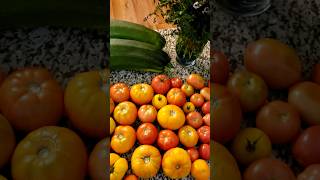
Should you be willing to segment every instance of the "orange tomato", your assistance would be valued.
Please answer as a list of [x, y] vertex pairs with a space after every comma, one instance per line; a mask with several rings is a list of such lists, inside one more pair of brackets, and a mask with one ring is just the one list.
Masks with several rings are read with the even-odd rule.
[[134, 174], [142, 178], [150, 178], [156, 175], [160, 168], [161, 164], [161, 155], [158, 149], [153, 146], [149, 145], [142, 145], [135, 149], [135, 150], [132, 155], [131, 160], [131, 166]]
[[136, 140], [136, 134], [134, 129], [130, 126], [121, 126], [121, 125], [116, 127], [114, 134], [111, 139], [111, 148], [116, 152], [120, 154], [128, 152], [133, 146]]
[[116, 126], [115, 122], [111, 116], [110, 118], [110, 135], [113, 133]]
[[13, 179], [17, 180], [34, 179], [59, 180], [80, 180], [85, 178], [87, 167], [87, 155], [85, 145], [77, 134], [67, 128], [52, 126], [46, 126], [31, 132], [21, 141], [20, 141], [15, 150], [11, 162], [11, 170]]
[[167, 100], [165, 96], [161, 94], [157, 94], [153, 97], [152, 101], [152, 105], [157, 109], [159, 109], [166, 105], [167, 105]]
[[184, 92], [187, 97], [190, 97], [193, 93], [194, 95], [194, 88], [190, 85], [188, 83], [184, 83], [181, 87], [182, 92]]
[[186, 125], [180, 128], [178, 133], [179, 139], [182, 144], [187, 147], [193, 147], [197, 144], [199, 137], [199, 136], [197, 132], [194, 128], [189, 125]]
[[183, 178], [189, 175], [191, 168], [191, 160], [189, 156], [187, 151], [181, 148], [176, 147], [178, 148], [173, 148], [166, 151], [163, 157], [162, 162], [162, 168], [165, 175], [171, 178], [176, 179]]
[[174, 105], [166, 105], [159, 110], [157, 115], [157, 119], [161, 127], [167, 129], [174, 130], [178, 129], [183, 126], [183, 125], [185, 122], [185, 117], [184, 113], [178, 106]]
[[129, 89], [127, 85], [123, 83], [117, 83], [113, 85], [110, 88], [110, 96], [115, 102], [119, 103], [124, 101], [128, 101], [130, 96], [129, 91]]
[[209, 87], [205, 87], [201, 89], [200, 94], [204, 97], [206, 101], [210, 101], [210, 88]]
[[115, 107], [113, 115], [116, 122], [122, 125], [130, 125], [135, 122], [135, 121], [137, 117], [137, 109], [135, 104], [131, 102], [127, 101], [125, 101], [120, 103]]
[[151, 102], [154, 95], [154, 92], [152, 88], [149, 84], [141, 83], [140, 84], [136, 84], [132, 86], [130, 92], [130, 96], [133, 102], [140, 105], [149, 104], [147, 103]]
[[208, 180], [210, 176], [210, 170], [208, 165], [206, 161], [202, 159], [198, 159], [196, 160], [192, 163], [191, 170], [191, 175], [197, 180]]
[[106, 161], [108, 153], [107, 150], [107, 138], [104, 138], [96, 144], [93, 150], [90, 155], [89, 160], [88, 169], [89, 167], [89, 174], [92, 180], [97, 180], [106, 179], [109, 173], [106, 171], [107, 167], [107, 161]]
[[187, 78], [187, 83], [194, 87], [195, 89], [199, 90], [203, 88], [205, 84], [205, 82], [202, 76], [198, 74], [190, 74]]
[[131, 174], [127, 176], [123, 179], [126, 180], [138, 180], [138, 177], [133, 174]]
[[141, 121], [146, 123], [149, 122], [151, 123], [152, 122], [157, 118], [157, 111], [155, 107], [151, 105], [143, 105], [139, 108], [138, 112], [138, 116]]
[[23, 131], [28, 132], [47, 125], [56, 125], [63, 113], [63, 91], [58, 82], [57, 82], [49, 71], [43, 68], [24, 68], [11, 73], [2, 84], [0, 90], [0, 110], [14, 128]]
[[204, 102], [204, 98], [201, 94], [197, 93], [193, 94], [190, 98], [190, 101], [197, 107], [201, 107], [202, 106]]
[[114, 101], [110, 98], [110, 114], [112, 114], [115, 107]]
[[172, 90], [171, 88], [167, 94], [167, 98], [168, 104], [171, 104], [179, 106], [183, 106], [186, 101], [186, 97], [182, 90], [178, 88], [172, 88]]
[[124, 158], [122, 158], [118, 155], [114, 153], [110, 153], [110, 180], [118, 180], [123, 178], [126, 173], [128, 169], [128, 163], [126, 159]]
[[11, 126], [7, 120], [1, 114], [0, 116], [0, 156], [0, 169], [8, 162], [10, 158], [12, 153], [13, 153], [16, 141], [14, 132]]
[[193, 103], [191, 102], [187, 102], [183, 105], [183, 109], [185, 113], [189, 113], [195, 111], [195, 107]]

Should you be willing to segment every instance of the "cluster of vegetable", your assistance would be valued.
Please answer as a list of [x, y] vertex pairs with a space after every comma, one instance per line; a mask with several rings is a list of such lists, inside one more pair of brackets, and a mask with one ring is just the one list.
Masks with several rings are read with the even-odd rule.
[[[152, 80], [151, 85], [144, 83], [135, 84], [130, 87], [123, 83], [115, 83], [110, 88], [110, 110], [111, 114], [110, 121], [111, 146], [110, 161], [110, 180], [123, 179], [151, 178], [156, 175], [159, 171], [161, 167], [165, 175], [171, 178], [183, 178], [190, 174], [197, 179], [209, 179], [210, 173], [208, 164], [206, 160], [210, 160], [210, 91], [209, 87], [205, 87], [205, 81], [199, 74], [192, 74], [188, 76], [185, 83], [180, 79], [176, 77], [171, 79], [166, 75], [156, 75]], [[120, 157], [135, 147], [135, 143], [137, 145], [129, 161], [132, 164], [128, 165], [128, 159]], [[128, 169], [132, 170], [128, 173]]]
[[[312, 80], [302, 78], [302, 66], [299, 58], [293, 49], [277, 40], [271, 39], [260, 39], [247, 45], [244, 55], [244, 63], [245, 69], [236, 69], [230, 76], [230, 68], [226, 56], [221, 52], [213, 52], [212, 72], [214, 106], [212, 112], [214, 123], [213, 129], [214, 149], [214, 179], [235, 180], [239, 179], [250, 180], [262, 179], [301, 180], [320, 179], [320, 143], [319, 139], [320, 133], [320, 103], [319, 64], [314, 67]], [[292, 153], [288, 154], [305, 170], [301, 172], [295, 172], [283, 161], [272, 156], [272, 145], [280, 145], [292, 147]], [[242, 117], [254, 116], [255, 122], [253, 126], [241, 128], [241, 124], [248, 119]], [[279, 99], [268, 99], [272, 97], [270, 92], [282, 94], [287, 98]], [[243, 169], [242, 174], [239, 169]]]

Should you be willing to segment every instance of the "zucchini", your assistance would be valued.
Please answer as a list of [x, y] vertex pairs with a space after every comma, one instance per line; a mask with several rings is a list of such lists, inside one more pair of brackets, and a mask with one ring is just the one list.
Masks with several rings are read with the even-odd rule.
[[161, 49], [164, 47], [166, 42], [164, 38], [157, 32], [142, 25], [126, 21], [112, 19], [110, 22], [110, 38], [128, 39], [135, 40], [147, 43], [149, 43], [155, 46], [156, 48]]

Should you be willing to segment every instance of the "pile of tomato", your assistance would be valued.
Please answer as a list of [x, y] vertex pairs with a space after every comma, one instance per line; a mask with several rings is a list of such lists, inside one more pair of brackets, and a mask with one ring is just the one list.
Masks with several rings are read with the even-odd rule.
[[[124, 179], [150, 178], [156, 176], [161, 168], [165, 175], [171, 178], [183, 178], [190, 174], [197, 179], [209, 179], [210, 172], [207, 160], [210, 160], [210, 91], [209, 87], [205, 87], [205, 79], [198, 74], [192, 74], [187, 77], [185, 84], [179, 77], [170, 78], [164, 74], [153, 77], [151, 84], [143, 83], [135, 84], [130, 87], [124, 83], [115, 83], [110, 88], [110, 110], [111, 114], [110, 121], [111, 146], [110, 161], [110, 180]], [[128, 160], [120, 156], [134, 148], [135, 142], [139, 145], [134, 150], [128, 165]], [[131, 169], [132, 174], [126, 172]]]
[[[236, 180], [241, 179], [248, 180], [267, 179], [292, 180], [296, 179], [301, 180], [320, 179], [320, 64], [315, 65], [311, 78], [302, 78], [302, 64], [298, 56], [293, 49], [278, 40], [270, 39], [261, 39], [248, 44], [244, 53], [244, 68], [240, 68], [231, 73], [227, 58], [223, 53], [218, 51], [212, 52], [213, 61], [211, 69], [211, 78], [213, 82], [211, 86], [213, 93], [213, 106], [212, 110], [213, 120], [213, 137], [214, 141], [213, 162], [214, 167], [213, 178], [219, 180]], [[286, 155], [292, 158], [301, 167], [301, 171], [293, 171], [290, 166], [280, 159], [273, 156], [272, 151], [274, 145], [279, 147], [283, 146], [291, 148], [291, 153]], [[282, 94], [286, 97], [281, 99], [272, 98], [272, 93]], [[253, 123], [247, 123], [247, 117], [253, 117]], [[254, 124], [243, 128], [242, 124]]]

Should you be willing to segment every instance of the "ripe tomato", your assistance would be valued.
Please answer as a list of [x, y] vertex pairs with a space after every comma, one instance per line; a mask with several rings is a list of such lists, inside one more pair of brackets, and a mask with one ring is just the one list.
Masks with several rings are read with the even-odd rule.
[[198, 150], [201, 158], [205, 160], [209, 160], [210, 158], [210, 145], [208, 144], [202, 144], [200, 145]]
[[173, 130], [174, 130], [178, 129], [184, 125], [185, 121], [185, 117], [184, 113], [178, 106], [174, 105], [167, 105], [163, 107], [158, 111], [157, 118], [158, 122], [162, 128]]
[[77, 180], [85, 178], [87, 167], [87, 155], [85, 145], [77, 134], [67, 128], [52, 126], [45, 126], [29, 133], [17, 146], [12, 157], [11, 166], [12, 178], [17, 180], [30, 179], [64, 180]]
[[209, 113], [204, 116], [203, 117], [203, 122], [206, 124], [204, 125], [210, 126], [210, 113]]
[[180, 106], [180, 107], [184, 105], [185, 102], [186, 104], [186, 97], [184, 93], [183, 93], [181, 89], [177, 88], [172, 88], [172, 90], [171, 88], [167, 94], [167, 100], [169, 104], [171, 104], [175, 105]]
[[210, 101], [208, 101], [203, 104], [201, 109], [204, 114], [206, 114], [210, 113]]
[[180, 148], [176, 147], [178, 148], [173, 148], [165, 152], [165, 153], [162, 160], [162, 168], [165, 175], [173, 179], [176, 179], [183, 178], [189, 175], [191, 168], [191, 162], [190, 158], [188, 154], [184, 149]]
[[120, 154], [122, 154], [128, 152], [133, 146], [136, 140], [136, 134], [134, 129], [130, 126], [121, 126], [121, 125], [116, 127], [114, 134], [111, 139], [111, 148], [116, 152]]
[[210, 88], [206, 87], [205, 87], [201, 89], [200, 93], [204, 98], [206, 101], [210, 101]]
[[113, 133], [116, 126], [116, 124], [112, 117], [110, 117], [110, 135]]
[[264, 132], [259, 129], [255, 128], [245, 128], [238, 133], [233, 142], [232, 146], [232, 150], [233, 154], [238, 161], [238, 162], [242, 164], [247, 165], [258, 159], [269, 156], [271, 153], [271, 143], [268, 137]]
[[189, 155], [192, 162], [193, 162], [199, 158], [199, 154], [198, 150], [194, 147], [189, 147], [191, 148], [187, 148], [187, 151]]
[[131, 174], [127, 176], [123, 179], [126, 180], [138, 180], [138, 177], [136, 175], [132, 174]]
[[161, 94], [157, 94], [153, 97], [152, 101], [152, 105], [157, 109], [159, 109], [166, 105], [167, 105], [167, 100], [165, 96]]
[[246, 69], [261, 76], [269, 86], [270, 88], [275, 89], [283, 89], [289, 87], [301, 79], [301, 64], [299, 58], [293, 49], [292, 49], [285, 44], [277, 40], [265, 38], [254, 42], [250, 43], [247, 47], [245, 51], [244, 58], [244, 62]]
[[211, 81], [215, 83], [224, 84], [227, 82], [229, 76], [229, 72], [230, 70], [228, 61], [226, 56], [222, 52], [218, 51], [212, 51], [212, 55], [211, 56], [213, 60], [213, 62], [211, 62], [211, 74], [210, 72], [211, 77]]
[[306, 121], [309, 125], [320, 125], [320, 110], [319, 112], [320, 106], [320, 85], [310, 82], [304, 82], [297, 84], [291, 88], [290, 89], [288, 97], [288, 102], [294, 106], [299, 112], [302, 118], [302, 120]]
[[[47, 125], [56, 125], [63, 113], [63, 92], [61, 87], [48, 70], [41, 68], [23, 68], [25, 69], [18, 70], [10, 74], [1, 85], [0, 90], [0, 110], [14, 128], [23, 131], [28, 132]], [[108, 106], [100, 106], [104, 108]]]
[[158, 75], [153, 78], [151, 84], [152, 87], [157, 94], [166, 94], [170, 88], [171, 86], [171, 82], [169, 77], [165, 75], [161, 74], [162, 75]]
[[145, 144], [149, 145], [153, 144], [156, 140], [158, 135], [158, 129], [151, 123], [144, 123], [140, 125], [137, 130], [137, 138], [140, 144]]
[[193, 93], [194, 95], [194, 88], [190, 85], [188, 83], [184, 83], [181, 87], [182, 92], [184, 92], [187, 97], [190, 97]]
[[312, 81], [318, 84], [320, 84], [320, 63], [319, 63], [315, 65], [313, 69], [312, 76]]
[[320, 164], [315, 164], [308, 166], [306, 169], [297, 176], [297, 180], [315, 180], [320, 179]]
[[126, 159], [124, 158], [122, 158], [118, 155], [114, 153], [110, 153], [110, 180], [118, 180], [123, 178], [126, 173], [128, 169], [128, 163]]
[[296, 160], [303, 166], [305, 167], [309, 165], [314, 164], [320, 163], [320, 153], [319, 155], [320, 149], [320, 145], [319, 141], [320, 133], [320, 125], [316, 125], [318, 126], [314, 126], [310, 127], [303, 131], [296, 141], [293, 146], [293, 155]]
[[203, 159], [199, 159], [197, 160], [192, 163], [191, 170], [191, 175], [197, 180], [205, 180], [209, 179], [210, 175], [210, 169], [206, 161], [202, 160]]
[[190, 97], [190, 101], [197, 107], [201, 107], [202, 106], [204, 102], [204, 97], [200, 94], [196, 93], [194, 94]]
[[203, 124], [203, 120], [201, 114], [199, 112], [196, 111], [188, 113], [186, 117], [187, 121], [188, 124], [192, 126], [192, 127], [197, 129]]
[[182, 86], [183, 82], [179, 77], [173, 77], [175, 78], [171, 78], [171, 84], [172, 88], [180, 88]]
[[154, 93], [153, 89], [150, 85], [143, 83], [139, 83], [141, 84], [136, 84], [132, 86], [130, 92], [130, 96], [133, 102], [140, 105], [149, 104], [147, 103], [151, 102], [154, 95]]
[[157, 140], [157, 144], [162, 150], [166, 150], [165, 151], [178, 146], [179, 142], [179, 138], [178, 137], [173, 131], [169, 130], [161, 130], [159, 133]]
[[202, 89], [205, 85], [205, 82], [202, 76], [198, 74], [190, 74], [187, 78], [186, 80], [188, 84], [189, 84], [194, 87], [194, 88], [198, 90]]
[[191, 102], [187, 102], [183, 105], [183, 109], [185, 113], [189, 113], [195, 111], [195, 107], [193, 103]]
[[135, 149], [135, 150], [132, 155], [131, 160], [131, 166], [134, 174], [142, 178], [150, 178], [156, 175], [160, 168], [161, 164], [161, 155], [158, 149], [153, 146], [149, 145], [142, 145]]
[[199, 137], [196, 130], [192, 127], [188, 125], [184, 125], [186, 126], [181, 127], [178, 132], [179, 139], [181, 143], [182, 144], [186, 147], [193, 147], [197, 144]]
[[78, 129], [84, 134], [88, 136], [98, 138], [102, 138], [107, 136], [107, 100], [107, 81], [103, 73], [96, 71], [92, 71], [75, 75], [69, 82], [65, 91], [65, 98], [64, 100], [67, 114], [71, 121], [74, 126]]
[[213, 132], [213, 139], [218, 142], [223, 143], [225, 143], [231, 140], [237, 133], [240, 129], [240, 127], [242, 119], [242, 113], [240, 105], [238, 101], [224, 86], [217, 84], [213, 84], [212, 86], [214, 94], [213, 95], [213, 111], [212, 113], [214, 121]]
[[89, 167], [89, 173], [92, 180], [98, 180], [105, 179], [107, 178], [109, 173], [106, 171], [108, 162], [106, 161], [108, 153], [107, 150], [107, 138], [104, 138], [96, 144], [93, 150], [90, 155], [89, 160], [88, 169]]
[[143, 122], [152, 122], [156, 119], [157, 115], [157, 111], [155, 107], [151, 105], [143, 105], [139, 108], [138, 113], [138, 115], [139, 119]]
[[114, 101], [110, 98], [110, 114], [112, 114], [115, 107]]
[[123, 102], [124, 101], [128, 101], [130, 96], [129, 91], [129, 87], [124, 83], [117, 83], [113, 85], [110, 88], [110, 96], [113, 100], [114, 101], [117, 103]]
[[270, 158], [263, 158], [255, 161], [245, 170], [244, 175], [244, 180], [252, 180], [263, 179], [284, 180], [294, 180], [296, 179], [294, 174], [290, 168], [289, 169], [288, 165], [279, 160]]
[[131, 102], [127, 101], [125, 101], [120, 103], [115, 107], [114, 112], [113, 114], [116, 122], [122, 125], [130, 125], [135, 122], [135, 121], [137, 117], [137, 109], [135, 104]]
[[204, 143], [208, 144], [210, 141], [210, 127], [208, 126], [204, 126], [200, 127], [197, 131], [198, 134], [201, 142]]
[[241, 71], [234, 73], [230, 78], [227, 85], [230, 92], [234, 94], [239, 99], [242, 109], [246, 112], [254, 111], [261, 107], [265, 102], [267, 98], [268, 94], [268, 90], [267, 86], [262, 78], [261, 78], [255, 74], [247, 71]]
[[0, 155], [0, 169], [8, 162], [14, 150], [16, 142], [14, 132], [11, 126], [7, 120], [0, 114]]
[[300, 121], [299, 114], [293, 106], [288, 103], [281, 101], [273, 101], [261, 108], [257, 115], [256, 122], [256, 127], [260, 129], [266, 133], [270, 139], [272, 143], [277, 144], [282, 144], [290, 142], [299, 133], [300, 127]]

